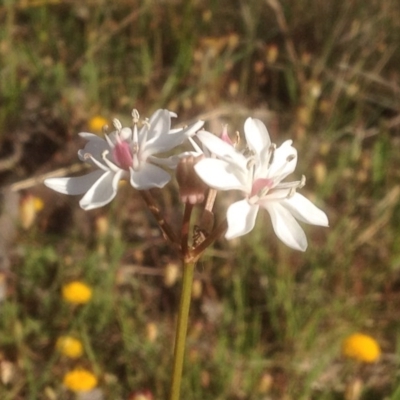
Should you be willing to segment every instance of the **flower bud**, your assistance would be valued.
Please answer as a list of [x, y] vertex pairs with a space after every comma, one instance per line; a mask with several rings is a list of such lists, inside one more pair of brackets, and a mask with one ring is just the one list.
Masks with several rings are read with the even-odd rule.
[[201, 160], [205, 156], [201, 155], [196, 157], [191, 155], [181, 159], [176, 169], [176, 177], [179, 185], [180, 191], [180, 197], [182, 202], [192, 204], [192, 205], [201, 203], [204, 201], [207, 188], [207, 185], [201, 180], [197, 174], [194, 169], [194, 165]]

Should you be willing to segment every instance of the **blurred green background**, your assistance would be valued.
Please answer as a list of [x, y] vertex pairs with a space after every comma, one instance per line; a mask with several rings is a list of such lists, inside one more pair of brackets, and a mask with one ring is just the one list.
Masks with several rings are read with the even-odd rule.
[[[263, 119], [277, 145], [291, 137], [299, 153], [298, 176], [307, 175], [307, 186], [301, 191], [327, 212], [331, 228], [305, 227], [310, 244], [305, 254], [286, 249], [273, 234], [268, 215], [259, 219], [256, 230], [240, 240], [228, 243], [222, 239], [201, 261], [197, 268], [182, 399], [260, 400], [358, 400], [399, 399], [400, 239], [400, 4], [398, 0], [258, 0], [144, 1], [4, 0], [0, 5], [0, 183], [2, 187], [2, 214], [0, 218], [0, 395], [1, 399], [68, 399], [76, 397], [61, 384], [65, 373], [78, 365], [90, 369], [98, 378], [98, 398], [139, 400], [139, 390], [156, 399], [165, 399], [168, 388], [175, 318], [179, 293], [179, 262], [170, 250], [134, 190], [124, 186], [111, 206], [86, 213], [79, 209], [78, 200], [51, 192], [40, 183], [42, 175], [74, 163], [82, 143], [76, 133], [94, 127], [93, 117], [129, 119], [132, 108], [137, 108], [143, 117], [162, 107], [178, 113], [180, 123], [206, 118], [206, 128], [218, 134], [223, 123], [228, 123], [230, 134], [243, 131], [243, 122], [249, 115]], [[374, 337], [382, 349], [382, 357], [370, 365], [343, 358], [340, 351], [343, 338], [358, 330]], [[85, 281], [94, 290], [90, 303], [74, 307], [62, 300], [60, 287], [74, 279]], [[83, 342], [84, 355], [71, 361], [54, 349], [58, 336], [73, 335]], [[180, 210], [173, 187], [158, 198], [170, 221], [177, 221]], [[225, 208], [221, 195], [220, 210]]]

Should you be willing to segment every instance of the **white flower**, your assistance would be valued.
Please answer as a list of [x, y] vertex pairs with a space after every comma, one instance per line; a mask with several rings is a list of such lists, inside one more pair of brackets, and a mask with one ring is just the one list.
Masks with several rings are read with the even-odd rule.
[[245, 121], [244, 129], [248, 147], [251, 154], [246, 156], [238, 151], [231, 145], [208, 132], [204, 131], [199, 132], [197, 136], [200, 140], [218, 159], [208, 158], [204, 159], [195, 165], [195, 170], [205, 183], [216, 190], [239, 190], [243, 193], [245, 198], [230, 205], [227, 211], [227, 219], [228, 227], [225, 237], [229, 239], [241, 236], [251, 231], [254, 227], [257, 214], [260, 207], [264, 208], [270, 215], [274, 231], [279, 238], [291, 248], [303, 251], [307, 248], [307, 240], [303, 230], [296, 220], [316, 225], [328, 226], [327, 215], [295, 190], [304, 186], [305, 178], [299, 181], [285, 183], [281, 181], [295, 171], [297, 160], [297, 151], [292, 146], [292, 140], [285, 141], [279, 148], [272, 144], [266, 127], [260, 120], [249, 118]]
[[133, 110], [133, 128], [123, 127], [117, 119], [113, 121], [116, 130], [109, 135], [105, 135], [105, 139], [90, 133], [83, 132], [79, 135], [88, 141], [84, 149], [79, 150], [78, 155], [81, 160], [88, 162], [99, 168], [86, 175], [79, 177], [57, 178], [46, 179], [44, 183], [48, 187], [61, 193], [72, 195], [85, 194], [79, 204], [83, 209], [88, 210], [103, 206], [111, 201], [116, 196], [119, 180], [124, 179], [129, 180], [133, 187], [140, 190], [144, 190], [155, 187], [161, 188], [167, 184], [171, 178], [169, 173], [157, 165], [175, 168], [179, 158], [175, 156], [164, 158], [159, 158], [153, 155], [167, 152], [181, 144], [203, 126], [203, 120], [185, 128], [171, 129], [171, 117], [177, 117], [171, 111], [159, 109], [155, 112], [149, 120], [144, 121], [143, 126], [138, 130], [139, 115], [137, 111]]

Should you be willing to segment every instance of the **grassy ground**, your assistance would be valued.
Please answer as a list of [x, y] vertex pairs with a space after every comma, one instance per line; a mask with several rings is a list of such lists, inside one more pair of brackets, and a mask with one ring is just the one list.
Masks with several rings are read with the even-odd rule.
[[[71, 399], [74, 395], [62, 386], [63, 375], [77, 365], [96, 373], [104, 399], [134, 399], [136, 391], [148, 389], [156, 399], [166, 399], [180, 277], [174, 280], [176, 257], [166, 246], [151, 217], [145, 212], [140, 198], [128, 187], [122, 188], [117, 198], [109, 207], [86, 213], [78, 208], [78, 199], [51, 193], [39, 183], [12, 194], [23, 200], [34, 194], [46, 204], [29, 230], [15, 225], [6, 218], [17, 212], [15, 197], [9, 200], [8, 185], [74, 164], [80, 143], [76, 133], [87, 128], [94, 115], [128, 117], [133, 106], [144, 116], [162, 106], [178, 112], [180, 122], [207, 117], [209, 128], [218, 131], [222, 122], [228, 122], [232, 132], [241, 131], [246, 116], [257, 116], [265, 121], [276, 144], [291, 137], [299, 153], [298, 174], [309, 178], [303, 191], [329, 214], [331, 228], [306, 227], [310, 247], [304, 254], [289, 250], [274, 237], [267, 214], [259, 219], [256, 231], [236, 242], [219, 241], [216, 250], [208, 252], [198, 265], [189, 333], [183, 399], [270, 400], [399, 399], [400, 221], [400, 95], [400, 3], [396, 0], [313, 1], [309, 0], [249, 0], [155, 1], [134, 2], [6, 0], [0, 6], [0, 182], [4, 188], [1, 224], [0, 399]], [[372, 335], [380, 344], [383, 354], [377, 364], [365, 365], [341, 358], [340, 347], [343, 338], [357, 330]], [[61, 298], [61, 286], [77, 278], [93, 287], [93, 298], [87, 305], [71, 306]], [[54, 349], [58, 336], [70, 334], [82, 340], [85, 354], [72, 361]], [[180, 210], [172, 188], [160, 201], [172, 221]]]

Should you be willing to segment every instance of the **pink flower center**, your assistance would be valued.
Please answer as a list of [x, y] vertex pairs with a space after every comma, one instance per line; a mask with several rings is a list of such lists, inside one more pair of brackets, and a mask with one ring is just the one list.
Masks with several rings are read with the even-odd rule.
[[224, 125], [223, 128], [223, 130], [220, 138], [225, 142], [229, 144], [230, 145], [234, 146], [234, 144], [230, 138], [227, 131], [227, 125]]
[[274, 183], [273, 179], [266, 179], [260, 178], [262, 179], [256, 179], [253, 183], [251, 192], [250, 197], [257, 196], [259, 196], [264, 189], [268, 189], [265, 191], [267, 191], [272, 188]]
[[115, 146], [112, 152], [113, 158], [116, 164], [121, 168], [127, 170], [131, 167], [133, 167], [133, 160], [129, 144], [127, 142], [123, 141], [118, 141], [115, 145]]

